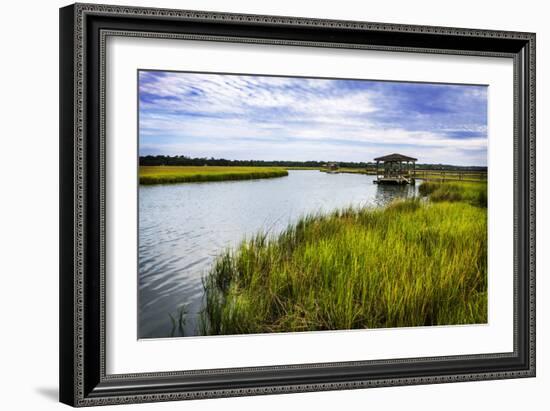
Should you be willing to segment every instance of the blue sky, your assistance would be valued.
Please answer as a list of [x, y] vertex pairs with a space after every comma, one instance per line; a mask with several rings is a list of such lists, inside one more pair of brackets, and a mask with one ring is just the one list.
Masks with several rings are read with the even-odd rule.
[[487, 86], [368, 81], [364, 80], [336, 80], [281, 77], [139, 71], [140, 119], [139, 123], [140, 155], [156, 154], [235, 159], [277, 160], [370, 161], [375, 157], [396, 152], [418, 158], [420, 163], [436, 163], [485, 166], [487, 162]]

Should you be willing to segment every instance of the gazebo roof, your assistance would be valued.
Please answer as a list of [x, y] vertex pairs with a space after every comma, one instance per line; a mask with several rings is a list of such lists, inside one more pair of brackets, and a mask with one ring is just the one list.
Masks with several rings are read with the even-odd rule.
[[417, 159], [411, 157], [396, 153], [394, 153], [389, 155], [378, 157], [379, 158], [374, 158], [375, 161], [389, 162], [408, 161], [417, 161]]

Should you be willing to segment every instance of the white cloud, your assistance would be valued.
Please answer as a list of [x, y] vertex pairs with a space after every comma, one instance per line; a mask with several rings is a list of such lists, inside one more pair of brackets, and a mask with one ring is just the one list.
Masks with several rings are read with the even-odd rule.
[[[297, 78], [169, 73], [165, 74], [142, 72], [140, 79], [140, 135], [142, 152], [160, 152], [198, 156], [234, 155], [242, 158], [289, 159], [293, 156], [308, 159], [318, 156], [346, 161], [365, 161], [388, 152], [410, 150], [420, 158], [431, 158], [430, 162], [449, 162], [465, 164], [485, 164], [486, 138], [487, 126], [468, 105], [476, 104], [481, 108], [486, 102], [486, 90], [477, 88], [449, 87], [449, 94], [436, 95], [437, 110], [424, 112], [414, 110], [414, 95], [400, 93], [394, 84], [395, 94], [379, 88], [365, 86], [366, 82], [349, 84], [341, 81], [302, 79]], [[454, 112], [437, 111], [448, 107], [453, 108]]]

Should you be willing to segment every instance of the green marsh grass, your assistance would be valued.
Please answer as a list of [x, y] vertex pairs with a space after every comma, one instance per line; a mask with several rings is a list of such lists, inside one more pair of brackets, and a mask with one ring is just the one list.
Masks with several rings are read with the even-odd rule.
[[270, 167], [260, 167], [206, 166], [202, 167], [198, 166], [140, 166], [139, 171], [139, 183], [144, 185], [196, 182], [258, 179], [265, 178], [271, 178], [287, 176], [288, 172], [284, 168]]
[[448, 181], [471, 182], [487, 182], [487, 173], [480, 171], [466, 171], [462, 172], [458, 171], [450, 170], [439, 171], [435, 170], [425, 170], [417, 169], [415, 174], [418, 179], [429, 180], [444, 182]]
[[170, 336], [172, 337], [179, 336], [185, 336], [184, 330], [186, 322], [187, 309], [184, 305], [177, 310], [177, 316], [170, 314], [169, 315], [172, 325]]
[[429, 202], [421, 199], [400, 200], [380, 209], [369, 208], [340, 210], [327, 215], [308, 215], [273, 238], [261, 233], [253, 238], [243, 241], [237, 249], [228, 250], [219, 257], [211, 271], [203, 280], [206, 302], [202, 317], [201, 333], [215, 335], [374, 328], [487, 323], [487, 210], [476, 196], [480, 187], [464, 186], [462, 191], [452, 188], [430, 187], [420, 191], [432, 198]]
[[368, 170], [364, 168], [350, 168], [340, 167], [340, 168], [333, 170], [327, 168], [323, 168], [319, 170], [322, 172], [330, 173], [334, 173], [338, 174], [340, 173], [357, 174], [376, 175], [376, 171], [374, 170]]
[[[450, 170], [440, 171], [416, 169], [415, 174], [416, 178], [425, 180], [446, 182], [449, 181], [455, 181], [460, 183], [465, 182], [486, 182], [487, 178], [487, 173], [483, 172], [467, 171], [469, 172], [459, 172]], [[376, 168], [355, 168], [341, 167], [335, 170], [331, 170], [326, 168], [321, 168], [320, 171], [334, 174], [343, 173], [355, 174], [376, 175], [377, 173]], [[382, 173], [383, 171], [381, 166], [378, 172]]]
[[430, 200], [434, 202], [448, 201], [453, 202], [459, 201], [482, 207], [487, 207], [487, 182], [440, 182], [426, 181], [421, 184], [419, 188], [420, 195], [429, 196]]

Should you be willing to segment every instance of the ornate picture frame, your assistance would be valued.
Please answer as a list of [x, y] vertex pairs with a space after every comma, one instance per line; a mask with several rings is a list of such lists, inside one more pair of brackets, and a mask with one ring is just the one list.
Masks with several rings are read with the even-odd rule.
[[[69, 405], [84, 406], [346, 389], [529, 377], [535, 377], [535, 34], [531, 33], [329, 20], [84, 4], [74, 4], [60, 10], [60, 333], [60, 401]], [[367, 360], [246, 367], [115, 374], [106, 372], [106, 310], [106, 231], [108, 227], [105, 206], [106, 194], [106, 118], [105, 95], [107, 85], [106, 58], [106, 40], [112, 36], [246, 43], [362, 50], [505, 58], [513, 60], [514, 116], [514, 163], [509, 165], [514, 168], [514, 218], [510, 223], [514, 226], [513, 351], [462, 355]]]

